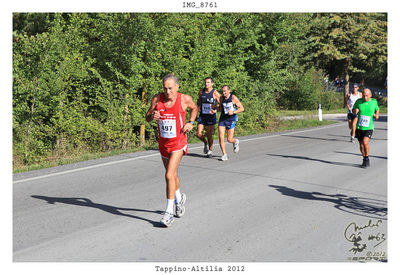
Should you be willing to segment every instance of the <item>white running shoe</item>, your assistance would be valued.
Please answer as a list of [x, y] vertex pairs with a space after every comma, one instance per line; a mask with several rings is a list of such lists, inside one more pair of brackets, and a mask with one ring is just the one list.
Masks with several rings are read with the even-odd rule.
[[237, 138], [236, 141], [234, 145], [233, 146], [233, 151], [234, 153], [238, 153], [239, 151], [239, 141]]
[[170, 212], [165, 212], [164, 216], [163, 217], [160, 222], [162, 222], [160, 223], [167, 227], [171, 226], [172, 222], [173, 224], [174, 219], [173, 214], [169, 213]]
[[212, 158], [213, 154], [211, 150], [208, 150], [207, 155], [208, 158]]
[[207, 154], [209, 150], [209, 148], [207, 142], [206, 143], [205, 141], [203, 150], [204, 154]]
[[228, 155], [226, 154], [224, 154], [221, 158], [222, 161], [227, 161], [228, 159]]
[[350, 140], [353, 144], [355, 142], [355, 138], [353, 137], [352, 136]]
[[176, 202], [175, 208], [176, 216], [180, 218], [181, 217], [185, 214], [185, 207], [184, 205], [186, 201], [186, 196], [183, 192], [181, 195], [181, 201], [177, 203]]

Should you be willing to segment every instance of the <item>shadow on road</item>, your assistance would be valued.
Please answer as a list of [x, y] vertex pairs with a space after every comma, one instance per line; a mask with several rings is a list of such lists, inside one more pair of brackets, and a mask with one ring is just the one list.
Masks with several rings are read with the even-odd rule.
[[[346, 154], [354, 155], [362, 157], [361, 153], [356, 153], [346, 152], [338, 151], [334, 151], [335, 153]], [[373, 158], [386, 159], [387, 161], [387, 157], [380, 156], [370, 155], [369, 156], [371, 158]]]
[[331, 195], [318, 192], [306, 192], [297, 190], [283, 186], [269, 185], [270, 187], [274, 188], [278, 191], [283, 195], [297, 198], [301, 199], [323, 201], [329, 202], [333, 203], [335, 208], [353, 214], [370, 218], [377, 218], [386, 220], [387, 212], [386, 201], [374, 199], [358, 197], [350, 197], [346, 195], [340, 194]]
[[330, 141], [335, 141], [344, 142], [348, 143], [348, 141], [343, 139], [327, 138], [312, 137], [308, 136], [302, 136], [286, 134], [282, 134], [282, 136], [287, 137], [299, 138], [308, 139], [320, 140], [327, 141], [332, 142]]
[[[345, 142], [349, 143], [349, 141], [350, 135], [347, 136], [341, 135], [327, 134], [330, 136], [343, 137]], [[372, 140], [382, 140], [387, 141], [387, 139], [383, 139], [372, 137]], [[355, 142], [358, 146], [358, 142], [356, 138]], [[374, 129], [377, 130], [377, 128]], [[342, 139], [341, 141], [343, 141]]]
[[358, 164], [347, 163], [341, 162], [330, 161], [319, 159], [309, 158], [311, 157], [299, 156], [282, 155], [276, 154], [267, 154], [267, 155], [280, 157], [289, 158], [306, 160], [320, 162], [328, 164], [338, 165], [345, 166], [356, 167], [360, 168], [362, 167]]
[[207, 156], [203, 154], [193, 153], [188, 153], [187, 156], [194, 157], [202, 158], [206, 158]]
[[195, 157], [199, 158], [208, 159], [220, 160], [221, 155], [213, 155], [210, 159], [207, 155], [194, 153], [188, 153], [187, 156], [191, 157]]
[[348, 140], [350, 136], [348, 135], [342, 135], [328, 134], [328, 136], [332, 136], [339, 137], [347, 138], [347, 140]]
[[45, 200], [47, 203], [51, 204], [60, 203], [80, 206], [96, 208], [111, 214], [123, 216], [137, 219], [149, 222], [155, 227], [164, 227], [160, 223], [141, 217], [124, 213], [120, 211], [128, 211], [145, 212], [150, 213], [163, 214], [163, 211], [154, 211], [139, 209], [127, 208], [123, 208], [102, 204], [92, 202], [90, 199], [84, 198], [74, 198], [54, 197], [50, 197], [37, 195], [33, 195], [30, 197], [37, 199]]

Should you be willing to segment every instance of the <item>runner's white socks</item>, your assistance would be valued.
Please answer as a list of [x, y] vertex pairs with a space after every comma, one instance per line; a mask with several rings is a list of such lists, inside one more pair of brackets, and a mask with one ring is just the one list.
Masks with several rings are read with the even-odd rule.
[[167, 204], [165, 213], [166, 212], [173, 214], [174, 212], [174, 199], [169, 200], [168, 198], [167, 200]]
[[165, 212], [174, 213], [174, 207], [175, 203], [177, 203], [181, 201], [182, 197], [180, 190], [181, 189], [177, 189], [175, 195], [175, 199], [167, 199], [167, 203], [166, 210]]
[[175, 195], [175, 202], [178, 203], [181, 201], [182, 197], [180, 190], [181, 189], [177, 189]]

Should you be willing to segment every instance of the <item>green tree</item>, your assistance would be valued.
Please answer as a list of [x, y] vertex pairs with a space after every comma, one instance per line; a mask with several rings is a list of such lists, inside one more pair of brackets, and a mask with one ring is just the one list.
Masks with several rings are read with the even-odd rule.
[[44, 32], [48, 32], [51, 25], [51, 21], [55, 20], [54, 19], [54, 13], [13, 13], [13, 31], [17, 34], [25, 34], [29, 36], [39, 34]]
[[[215, 89], [220, 90], [223, 85], [229, 85], [245, 106], [246, 112], [239, 114], [238, 130], [266, 129], [277, 108], [314, 108], [321, 88], [321, 77], [333, 66], [338, 66], [352, 78], [358, 74], [386, 78], [387, 46], [387, 14], [381, 14], [222, 13], [14, 13], [13, 19], [13, 154], [26, 163], [38, 162], [54, 154], [58, 157], [76, 151], [108, 151], [114, 149], [126, 149], [144, 144], [145, 139], [153, 139], [157, 131], [155, 122], [145, 122], [144, 115], [152, 96], [162, 91], [161, 78], [168, 73], [175, 73], [181, 81], [181, 91], [190, 95], [196, 100], [205, 77], [212, 76], [215, 81]], [[328, 97], [322, 97], [328, 107]]]
[[74, 28], [66, 32], [66, 23], [61, 15], [56, 14], [49, 31], [34, 35], [15, 35], [13, 47], [13, 125], [15, 150], [23, 152], [23, 160], [28, 163], [36, 159], [45, 157], [49, 150], [56, 149], [60, 151], [72, 144], [78, 145], [82, 138], [77, 132], [78, 127], [80, 133], [88, 133], [78, 126], [85, 122], [84, 117], [86, 110], [85, 85], [89, 77], [88, 72], [92, 60], [81, 53], [86, 45], [84, 38], [79, 34], [80, 26], [77, 18], [72, 18]]
[[315, 14], [311, 23], [308, 42], [309, 44], [307, 54], [312, 56], [315, 63], [319, 68], [328, 68], [330, 62], [337, 63], [344, 75], [345, 85], [344, 98], [349, 92], [349, 80], [351, 75], [358, 72], [363, 72], [374, 67], [382, 68], [382, 66], [386, 66], [387, 58], [387, 15], [374, 13], [331, 13], [329, 14]]
[[139, 140], [137, 130], [143, 119], [143, 106], [140, 104], [141, 100], [141, 94], [140, 90], [145, 78], [145, 64], [141, 56], [144, 48], [142, 43], [141, 30], [142, 25], [138, 22], [137, 17], [130, 14], [96, 14], [91, 16], [91, 22], [92, 28], [87, 30], [86, 34], [92, 42], [90, 43], [91, 53], [95, 61], [94, 65], [92, 69], [98, 78], [101, 89], [92, 96], [92, 112], [96, 112], [96, 117], [98, 117], [104, 126], [104, 149], [122, 148], [125, 149], [136, 145]]

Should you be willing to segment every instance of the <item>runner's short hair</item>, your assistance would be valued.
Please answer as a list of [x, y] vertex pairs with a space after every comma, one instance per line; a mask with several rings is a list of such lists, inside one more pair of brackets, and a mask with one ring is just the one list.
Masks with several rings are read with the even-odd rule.
[[170, 73], [168, 74], [165, 76], [164, 76], [163, 80], [162, 84], [163, 83], [167, 80], [169, 79], [173, 79], [177, 85], [178, 83], [179, 85], [179, 79], [174, 75], [176, 74]]
[[208, 77], [203, 80], [206, 81], [208, 79], [210, 79], [213, 84], [214, 82], [214, 81], [212, 77]]

